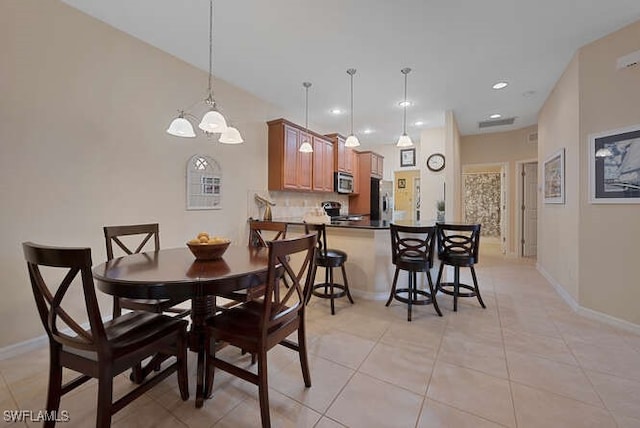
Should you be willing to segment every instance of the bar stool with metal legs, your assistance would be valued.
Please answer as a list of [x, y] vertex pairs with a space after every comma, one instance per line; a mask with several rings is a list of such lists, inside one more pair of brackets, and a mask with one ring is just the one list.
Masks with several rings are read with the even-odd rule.
[[[479, 245], [481, 224], [469, 225], [463, 225], [443, 224], [439, 223], [436, 227], [437, 233], [438, 256], [441, 262], [436, 285], [437, 290], [443, 293], [454, 297], [454, 311], [457, 311], [457, 303], [458, 297], [477, 297], [482, 308], [486, 308], [480, 294], [474, 265], [478, 262]], [[460, 267], [470, 267], [474, 286], [460, 283]], [[441, 282], [443, 270], [445, 265], [453, 266], [454, 270], [454, 282]], [[467, 292], [460, 292], [461, 288], [469, 291]]]
[[[312, 295], [322, 298], [330, 299], [331, 309], [331, 314], [335, 315], [335, 310], [334, 299], [346, 296], [352, 305], [354, 303], [349, 290], [345, 266], [347, 255], [344, 251], [333, 249], [328, 249], [327, 244], [325, 224], [317, 224], [305, 223], [305, 233], [308, 234], [315, 230], [318, 235], [315, 260], [311, 274], [311, 282], [305, 290], [305, 302], [308, 303]], [[318, 266], [325, 268], [325, 280], [323, 283], [315, 284], [315, 277]], [[341, 267], [344, 284], [338, 284], [334, 282], [333, 268]]]
[[[392, 262], [396, 267], [390, 295], [386, 303], [388, 307], [394, 298], [408, 305], [407, 320], [412, 321], [412, 305], [420, 305], [433, 304], [438, 315], [443, 316], [437, 303], [435, 290], [429, 270], [433, 267], [433, 259], [435, 236], [435, 228], [424, 226], [403, 226], [390, 224], [392, 255]], [[408, 272], [408, 288], [396, 288], [400, 269]], [[429, 290], [418, 289], [417, 272], [425, 272], [427, 279]]]

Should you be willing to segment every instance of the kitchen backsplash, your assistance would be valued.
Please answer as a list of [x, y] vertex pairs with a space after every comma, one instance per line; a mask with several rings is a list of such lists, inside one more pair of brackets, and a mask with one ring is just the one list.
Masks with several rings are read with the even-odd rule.
[[342, 203], [341, 214], [349, 214], [348, 196], [335, 193], [313, 193], [259, 190], [249, 190], [247, 196], [247, 218], [251, 217], [255, 219], [262, 219], [264, 214], [265, 208], [261, 203], [256, 202], [255, 197], [256, 194], [276, 204], [271, 207], [272, 215], [272, 219], [285, 218], [302, 218], [307, 212], [316, 207], [320, 207], [322, 202], [327, 201], [336, 201]]

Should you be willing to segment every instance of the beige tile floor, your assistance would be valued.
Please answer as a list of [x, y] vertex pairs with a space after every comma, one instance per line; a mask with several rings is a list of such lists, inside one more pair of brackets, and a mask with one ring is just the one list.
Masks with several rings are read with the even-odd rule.
[[[305, 389], [296, 355], [286, 348], [278, 347], [269, 353], [270, 404], [273, 427], [546, 427], [640, 427], [640, 337], [574, 314], [538, 272], [530, 260], [505, 259], [485, 246], [477, 270], [486, 309], [482, 310], [475, 299], [462, 299], [457, 313], [452, 312], [452, 298], [440, 294], [439, 301], [444, 317], [437, 317], [431, 306], [414, 307], [413, 322], [406, 322], [406, 306], [396, 301], [387, 309], [382, 302], [357, 300], [354, 306], [340, 300], [335, 317], [330, 314], [327, 300], [313, 299], [308, 309], [310, 363], [313, 387]], [[175, 377], [170, 377], [114, 417], [113, 427], [256, 427], [260, 422], [256, 387], [224, 373], [216, 373], [214, 397], [201, 409], [195, 409], [193, 399], [183, 403], [178, 395]], [[0, 410], [42, 409], [47, 381], [47, 348], [0, 362]], [[70, 422], [58, 426], [73, 427], [94, 427], [96, 392], [95, 381], [62, 399], [61, 408], [69, 411]], [[222, 353], [225, 357], [249, 366], [248, 358], [229, 346]], [[116, 395], [132, 387], [124, 374], [116, 379]], [[195, 376], [195, 360], [191, 357], [189, 370]], [[22, 422], [11, 426], [40, 426]]]

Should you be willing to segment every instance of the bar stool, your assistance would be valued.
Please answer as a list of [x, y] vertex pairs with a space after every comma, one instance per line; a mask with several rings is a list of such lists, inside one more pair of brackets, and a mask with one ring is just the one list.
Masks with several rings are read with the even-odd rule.
[[[455, 225], [438, 223], [436, 227], [437, 233], [438, 256], [441, 262], [436, 285], [437, 290], [454, 297], [454, 311], [457, 311], [457, 301], [458, 297], [477, 297], [482, 308], [486, 308], [479, 291], [477, 279], [474, 266], [478, 261], [479, 245], [481, 224], [469, 225]], [[460, 283], [460, 267], [469, 267], [471, 271], [474, 286]], [[441, 282], [442, 273], [445, 265], [449, 265], [454, 267], [454, 282]], [[460, 288], [467, 290], [469, 292], [460, 292]]]
[[[433, 258], [435, 238], [435, 228], [424, 226], [402, 226], [391, 223], [390, 228], [392, 252], [392, 262], [396, 267], [392, 287], [386, 306], [388, 307], [393, 299], [400, 301], [408, 304], [408, 321], [412, 320], [412, 305], [420, 305], [433, 304], [438, 315], [442, 316], [436, 298], [436, 294], [430, 273], [433, 263]], [[417, 272], [425, 272], [428, 282], [429, 291], [417, 289]], [[408, 288], [396, 288], [400, 269], [408, 272]]]
[[[335, 310], [334, 299], [347, 296], [352, 305], [354, 302], [349, 291], [346, 271], [344, 265], [347, 259], [347, 255], [344, 251], [333, 249], [328, 249], [327, 245], [325, 224], [315, 224], [305, 223], [305, 233], [308, 234], [315, 230], [318, 236], [315, 260], [311, 274], [311, 280], [309, 285], [305, 291], [305, 303], [308, 303], [312, 294], [321, 298], [330, 299], [331, 307], [331, 314], [335, 316]], [[323, 283], [315, 284], [315, 277], [318, 266], [325, 268], [325, 280]], [[333, 268], [341, 267], [344, 284], [338, 284], [334, 282]]]

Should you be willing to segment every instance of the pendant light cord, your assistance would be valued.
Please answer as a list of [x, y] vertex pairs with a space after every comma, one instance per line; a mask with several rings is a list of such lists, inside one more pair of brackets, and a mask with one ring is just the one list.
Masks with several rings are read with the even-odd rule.
[[305, 86], [306, 93], [305, 100], [305, 128], [308, 133], [308, 94], [309, 86]]
[[213, 12], [213, 0], [210, 0], [210, 5], [209, 28], [209, 70], [208, 85], [209, 97], [212, 98], [212, 67], [213, 47], [212, 34]]
[[350, 74], [351, 90], [351, 115], [351, 135], [353, 135], [353, 114], [354, 116], [353, 107], [353, 75], [355, 72], [355, 70], [354, 69], [352, 73], [348, 73]]
[[403, 115], [403, 134], [406, 134], [406, 120], [407, 100], [407, 75], [409, 71], [404, 72], [406, 71], [403, 70], [404, 76], [404, 97], [403, 110], [404, 108]]

